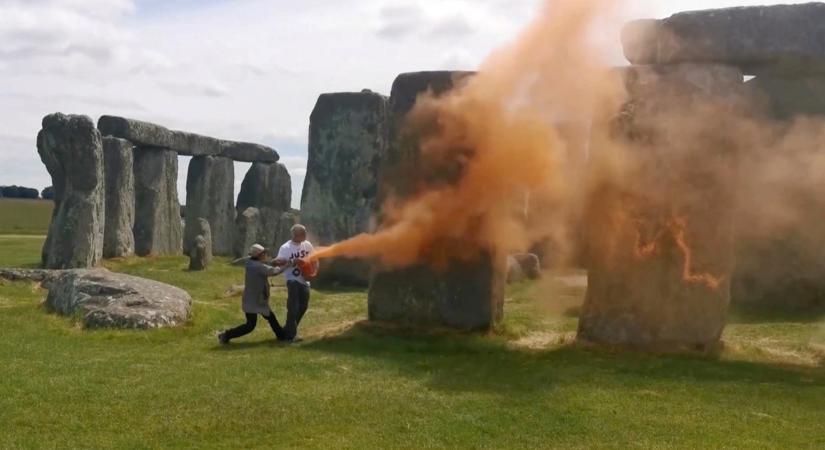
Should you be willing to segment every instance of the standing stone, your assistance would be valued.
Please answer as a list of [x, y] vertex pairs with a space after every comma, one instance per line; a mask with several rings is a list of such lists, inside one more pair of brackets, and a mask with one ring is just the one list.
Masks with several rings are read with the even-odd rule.
[[190, 161], [186, 187], [186, 204], [184, 238], [183, 250], [185, 254], [189, 254], [194, 237], [200, 234], [198, 221], [202, 218], [208, 220], [212, 233], [212, 247], [214, 254], [228, 256], [233, 253], [235, 212], [234, 203], [234, 168], [233, 161], [225, 157], [202, 156], [195, 156]]
[[[586, 341], [657, 348], [707, 348], [717, 344], [724, 328], [730, 296], [730, 281], [733, 268], [733, 220], [737, 150], [726, 136], [724, 118], [733, 114], [742, 86], [742, 74], [737, 69], [724, 66], [678, 65], [657, 67], [631, 67], [623, 71], [630, 99], [618, 117], [613, 116], [614, 131], [605, 143], [604, 136], [594, 135], [592, 156], [598, 160], [601, 149], [615, 149], [617, 143], [627, 150], [626, 157], [633, 171], [612, 178], [593, 188], [588, 199], [585, 230], [588, 248], [588, 288], [579, 323], [578, 337]], [[687, 119], [702, 116], [717, 117], [715, 121]]]
[[177, 154], [173, 151], [161, 148], [147, 147], [136, 147], [134, 163], [135, 187], [135, 223], [134, 227], [135, 253], [140, 256], [157, 255], [180, 255], [182, 248], [182, 238], [180, 208], [177, 190], [178, 163]]
[[[370, 90], [357, 93], [321, 94], [310, 117], [309, 152], [307, 171], [302, 196], [301, 211], [302, 221], [312, 233], [314, 244], [326, 246], [371, 230], [375, 200], [378, 188], [377, 184], [378, 170], [386, 139], [387, 98]], [[370, 265], [367, 261], [343, 259], [323, 261], [318, 282], [340, 282], [366, 286], [369, 280]]]
[[45, 117], [37, 140], [38, 154], [52, 177], [55, 194], [55, 203], [48, 235], [43, 249], [42, 264], [47, 269], [89, 268], [98, 265], [102, 257], [105, 221], [105, 192], [104, 161], [101, 138], [90, 117], [56, 113]]
[[277, 249], [281, 245], [292, 238], [292, 227], [301, 222], [301, 216], [300, 211], [295, 210], [291, 210], [281, 214], [278, 225], [275, 237], [273, 249]]
[[[377, 267], [371, 280], [368, 297], [369, 320], [400, 322], [429, 326], [445, 326], [463, 329], [488, 329], [501, 319], [503, 311], [503, 293], [505, 282], [506, 261], [485, 254], [474, 262], [451, 261], [445, 270], [438, 271], [424, 264], [399, 270]], [[420, 94], [430, 91], [438, 96], [451, 89], [457, 81], [471, 75], [466, 72], [423, 72], [400, 75], [394, 82], [389, 105], [389, 124], [390, 136], [380, 172], [379, 200], [392, 195], [402, 199], [416, 194], [422, 186], [452, 183], [460, 172], [451, 166], [446, 167], [436, 162], [428, 161], [420, 150], [419, 143], [423, 136], [405, 128], [405, 120]], [[421, 169], [426, 166], [435, 170]]]
[[106, 214], [103, 253], [103, 258], [112, 258], [129, 256], [134, 253], [134, 237], [133, 232], [135, 208], [134, 176], [133, 167], [133, 147], [130, 142], [120, 138], [104, 137], [103, 142], [104, 166], [106, 190]]
[[189, 271], [204, 271], [211, 261], [213, 255], [212, 248], [212, 241], [210, 224], [205, 218], [198, 218], [196, 230], [197, 234], [193, 239], [189, 249], [190, 262]]
[[[754, 184], [775, 186], [771, 190], [771, 199], [755, 198], [760, 204], [739, 208], [737, 222], [741, 224], [736, 250], [737, 265], [732, 284], [732, 303], [779, 311], [816, 309], [825, 306], [825, 235], [822, 231], [822, 225], [825, 221], [825, 198], [820, 194], [825, 186], [815, 163], [821, 159], [821, 145], [820, 140], [807, 138], [788, 139], [781, 149], [770, 149], [769, 162], [780, 162], [768, 165], [758, 158], [760, 173], [746, 180]], [[780, 128], [809, 124], [815, 126], [825, 118], [825, 76], [795, 76], [791, 77], [760, 75], [747, 83], [750, 93], [766, 106], [768, 114]], [[765, 215], [781, 207], [780, 220], [765, 219]], [[770, 205], [766, 212], [762, 207], [763, 203]], [[770, 225], [760, 227], [765, 221]]]
[[[253, 163], [243, 180], [236, 207], [239, 214], [251, 207], [258, 209], [259, 215], [257, 224], [255, 228], [257, 232], [255, 238], [256, 242], [268, 248], [281, 245], [276, 241], [281, 221], [282, 214], [290, 210], [292, 192], [290, 176], [284, 164], [258, 163]], [[240, 249], [236, 244], [235, 257], [245, 256], [247, 249]]]
[[258, 228], [260, 224], [260, 212], [257, 208], [249, 207], [238, 215], [235, 222], [235, 243], [233, 247], [234, 256], [239, 257], [245, 256], [249, 248], [257, 242], [258, 236]]

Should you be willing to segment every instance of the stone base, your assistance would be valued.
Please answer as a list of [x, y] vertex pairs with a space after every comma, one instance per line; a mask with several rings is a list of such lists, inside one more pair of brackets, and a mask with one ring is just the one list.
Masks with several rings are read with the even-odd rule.
[[371, 280], [368, 298], [369, 319], [373, 321], [387, 321], [419, 326], [442, 326], [466, 330], [486, 330], [492, 328], [503, 317], [504, 281], [504, 261], [496, 265], [490, 258], [482, 262], [471, 264], [458, 264], [444, 272], [438, 273], [427, 267], [420, 266], [406, 269], [376, 273]]

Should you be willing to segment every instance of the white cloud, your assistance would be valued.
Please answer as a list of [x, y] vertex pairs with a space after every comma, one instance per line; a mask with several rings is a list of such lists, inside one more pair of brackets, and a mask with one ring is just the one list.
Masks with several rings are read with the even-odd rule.
[[[306, 165], [308, 118], [319, 94], [326, 92], [359, 91], [364, 88], [387, 94], [394, 78], [401, 72], [435, 69], [473, 69], [491, 51], [510, 39], [526, 23], [541, 0], [365, 0], [338, 3], [328, 0], [143, 1], [121, 0], [0, 0], [0, 125], [0, 184], [18, 184], [41, 188], [51, 182], [35, 150], [35, 138], [43, 116], [56, 111], [85, 114], [95, 118], [103, 114], [123, 115], [160, 123], [166, 126], [232, 140], [258, 142], [276, 148], [292, 173], [295, 207], [299, 202]], [[728, 6], [745, 1], [671, 0], [640, 9], [638, 15], [663, 15], [697, 6]], [[236, 163], [236, 183], [239, 187], [249, 165]], [[180, 182], [185, 183], [185, 163]]]

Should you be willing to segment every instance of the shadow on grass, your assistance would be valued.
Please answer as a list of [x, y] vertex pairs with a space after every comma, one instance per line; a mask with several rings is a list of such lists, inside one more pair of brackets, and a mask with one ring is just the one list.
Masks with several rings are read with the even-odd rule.
[[825, 319], [825, 305], [814, 306], [809, 308], [796, 307], [794, 308], [781, 308], [774, 306], [738, 304], [732, 306], [729, 316], [729, 323], [738, 324], [776, 323], [781, 322], [810, 323], [819, 322]]
[[271, 348], [275, 349], [282, 348], [286, 348], [291, 345], [287, 343], [278, 341], [273, 338], [262, 341], [234, 341], [230, 344], [224, 345], [217, 343], [211, 349], [212, 351], [221, 352], [234, 352], [254, 349], [259, 348]]
[[666, 381], [684, 383], [742, 383], [754, 385], [772, 383], [801, 389], [825, 386], [825, 372], [817, 368], [720, 360], [713, 356], [690, 354], [652, 354], [629, 351], [618, 351], [573, 345], [547, 350], [521, 350], [508, 345], [506, 341], [492, 337], [452, 333], [434, 334], [411, 334], [409, 330], [392, 329], [362, 322], [339, 334], [306, 343], [301, 347], [309, 351], [348, 355], [359, 359], [380, 361], [382, 366], [417, 379], [422, 376], [429, 377], [428, 387], [449, 391], [478, 391], [503, 394], [548, 389], [559, 383], [592, 383], [596, 385], [637, 385], [641, 389], [652, 381]]

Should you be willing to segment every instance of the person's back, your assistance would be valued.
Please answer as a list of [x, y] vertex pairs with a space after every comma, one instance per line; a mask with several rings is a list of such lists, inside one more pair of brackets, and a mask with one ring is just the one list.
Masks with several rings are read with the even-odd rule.
[[267, 314], [269, 310], [270, 287], [268, 279], [271, 273], [267, 266], [258, 260], [249, 259], [245, 265], [245, 285], [242, 300], [243, 309], [245, 313], [263, 314]]

